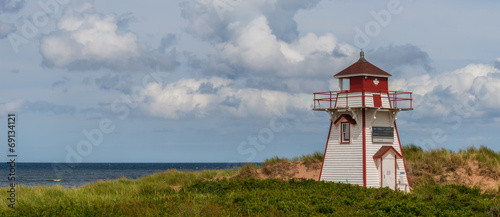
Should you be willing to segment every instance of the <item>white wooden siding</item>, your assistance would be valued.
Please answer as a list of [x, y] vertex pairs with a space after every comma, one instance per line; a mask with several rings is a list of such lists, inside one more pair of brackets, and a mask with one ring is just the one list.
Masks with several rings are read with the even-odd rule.
[[[366, 155], [367, 163], [366, 167], [367, 175], [366, 173], [367, 183], [368, 187], [381, 187], [380, 174], [380, 169], [377, 164], [377, 160], [373, 159], [373, 155], [383, 146], [391, 145], [397, 151], [402, 154], [399, 143], [397, 134], [399, 133], [394, 129], [394, 143], [372, 143], [372, 131], [371, 127], [374, 126], [386, 127], [390, 127], [393, 125], [391, 123], [390, 112], [382, 111], [384, 112], [379, 111], [376, 115], [377, 118], [373, 122], [372, 126], [366, 125]], [[396, 173], [397, 175], [397, 179], [401, 181], [398, 182], [398, 186], [403, 192], [405, 189], [405, 185], [408, 185], [408, 182], [406, 174], [399, 174], [405, 171], [403, 159], [397, 159], [397, 169]], [[373, 111], [367, 111], [366, 114], [367, 120], [367, 124], [371, 118], [373, 114]]]
[[[409, 186], [406, 171], [403, 159], [397, 159], [397, 166], [396, 164], [397, 170], [397, 178], [398, 182], [397, 183], [400, 190], [405, 191], [409, 191]], [[404, 154], [400, 148], [401, 146], [398, 139], [398, 133], [396, 129], [395, 128], [394, 138], [394, 142], [393, 146], [400, 154]], [[400, 174], [403, 172], [404, 172], [404, 174]]]
[[367, 92], [365, 94], [365, 106], [370, 107], [374, 107], [373, 97], [373, 93]]
[[[369, 123], [373, 115], [373, 111], [369, 111], [371, 110], [365, 112], [367, 118], [366, 119], [367, 123], [365, 131], [366, 133], [366, 181], [367, 187], [381, 187], [380, 178], [380, 169], [377, 164], [377, 160], [373, 159], [373, 155], [383, 146], [379, 143], [372, 143], [372, 129]], [[387, 123], [384, 123], [384, 120], [387, 115], [386, 112], [378, 112], [376, 115], [377, 119], [373, 120], [373, 126], [386, 126]]]
[[[336, 107], [361, 107], [362, 105], [362, 93], [360, 92], [357, 92], [353, 93], [339, 93], [337, 98]], [[381, 93], [365, 92], [365, 106], [368, 107], [374, 107], [373, 96], [373, 94], [379, 94], [381, 95], [382, 107], [385, 108], [391, 108], [387, 93]], [[348, 96], [348, 99], [346, 99], [346, 96]]]
[[[336, 107], [361, 107], [362, 105], [362, 93], [360, 92], [357, 92], [353, 93], [339, 93], [338, 95]], [[345, 97], [349, 96], [348, 97], [348, 98]], [[346, 101], [347, 99], [347, 103]]]
[[[357, 125], [351, 125], [350, 131], [351, 140], [350, 144], [340, 144], [340, 123], [332, 126], [329, 140], [327, 145], [321, 178], [321, 180], [347, 183], [363, 185], [363, 159], [362, 117], [359, 117]], [[402, 154], [399, 143], [397, 130], [394, 130], [394, 143], [372, 143], [372, 126], [389, 127], [393, 127], [391, 116], [389, 111], [378, 111], [376, 115], [376, 119], [372, 120], [374, 110], [366, 110], [366, 125], [365, 129], [366, 137], [366, 181], [367, 187], [381, 187], [381, 177], [379, 165], [373, 156], [382, 146], [392, 145], [396, 151]], [[403, 191], [408, 184], [407, 175], [399, 173], [406, 172], [404, 166], [403, 159], [398, 159], [396, 163], [398, 184], [399, 189]]]
[[347, 183], [363, 185], [362, 143], [362, 124], [358, 123], [350, 126], [351, 140], [350, 144], [340, 144], [340, 124], [338, 123], [337, 125], [333, 125], [331, 129], [330, 136], [326, 151], [324, 163], [321, 176], [321, 180]]
[[381, 93], [382, 103], [382, 107], [386, 108], [390, 108], [391, 107], [390, 104], [388, 96], [388, 94], [386, 93], [382, 94]]

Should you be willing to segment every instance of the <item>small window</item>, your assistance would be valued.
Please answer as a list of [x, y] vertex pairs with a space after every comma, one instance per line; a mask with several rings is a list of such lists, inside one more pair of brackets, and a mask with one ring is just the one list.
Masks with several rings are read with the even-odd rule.
[[340, 89], [342, 91], [346, 91], [350, 90], [350, 79], [348, 78], [342, 78], [340, 79], [339, 80], [340, 85], [339, 83]]
[[350, 143], [350, 124], [348, 122], [345, 122], [341, 123], [341, 143], [348, 144], [346, 143]]

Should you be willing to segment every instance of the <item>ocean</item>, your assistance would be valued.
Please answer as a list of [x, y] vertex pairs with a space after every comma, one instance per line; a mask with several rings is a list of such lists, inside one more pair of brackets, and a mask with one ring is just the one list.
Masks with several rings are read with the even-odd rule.
[[[100, 180], [110, 180], [117, 179], [121, 177], [125, 177], [131, 179], [135, 179], [152, 174], [162, 172], [171, 169], [175, 169], [185, 171], [196, 171], [216, 169], [228, 169], [241, 166], [248, 163], [68, 163], [15, 163], [15, 181], [16, 185], [21, 184], [28, 186], [43, 185], [49, 186], [54, 185], [61, 185], [65, 187], [78, 187], [90, 182], [94, 182]], [[0, 165], [0, 184], [3, 188], [11, 183], [8, 179], [11, 168], [6, 162]], [[258, 165], [261, 163], [254, 163]]]

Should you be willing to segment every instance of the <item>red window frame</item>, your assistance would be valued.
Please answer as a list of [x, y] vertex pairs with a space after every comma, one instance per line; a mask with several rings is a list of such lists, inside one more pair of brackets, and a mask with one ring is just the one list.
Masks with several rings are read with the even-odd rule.
[[[351, 132], [350, 127], [351, 124], [348, 122], [341, 122], [340, 127], [341, 128], [340, 131], [340, 140], [341, 144], [350, 144], [350, 140], [351, 136], [350, 137]], [[347, 124], [348, 126], [348, 136], [349, 140], [347, 141], [344, 140], [344, 124]]]

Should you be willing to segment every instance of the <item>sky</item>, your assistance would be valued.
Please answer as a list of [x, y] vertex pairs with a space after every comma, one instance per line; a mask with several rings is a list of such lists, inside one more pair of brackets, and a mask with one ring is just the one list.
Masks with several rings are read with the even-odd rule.
[[[331, 76], [359, 60], [359, 52], [363, 48], [367, 60], [391, 74], [389, 89], [413, 92], [413, 111], [400, 112], [397, 121], [401, 143], [421, 145], [424, 149], [443, 148], [457, 151], [466, 147], [483, 145], [500, 152], [500, 52], [500, 18], [498, 12], [500, 2], [491, 0], [473, 1], [388, 0], [382, 1], [309, 0], [198, 0], [140, 1], [0, 0], [0, 113], [6, 126], [8, 114], [16, 114], [16, 153], [20, 162], [260, 162], [273, 156], [292, 157], [324, 150], [330, 122], [327, 112], [312, 111], [314, 92], [338, 90], [338, 81]], [[4, 128], [4, 142], [0, 143], [0, 158], [8, 154], [7, 134], [8, 128]]]

